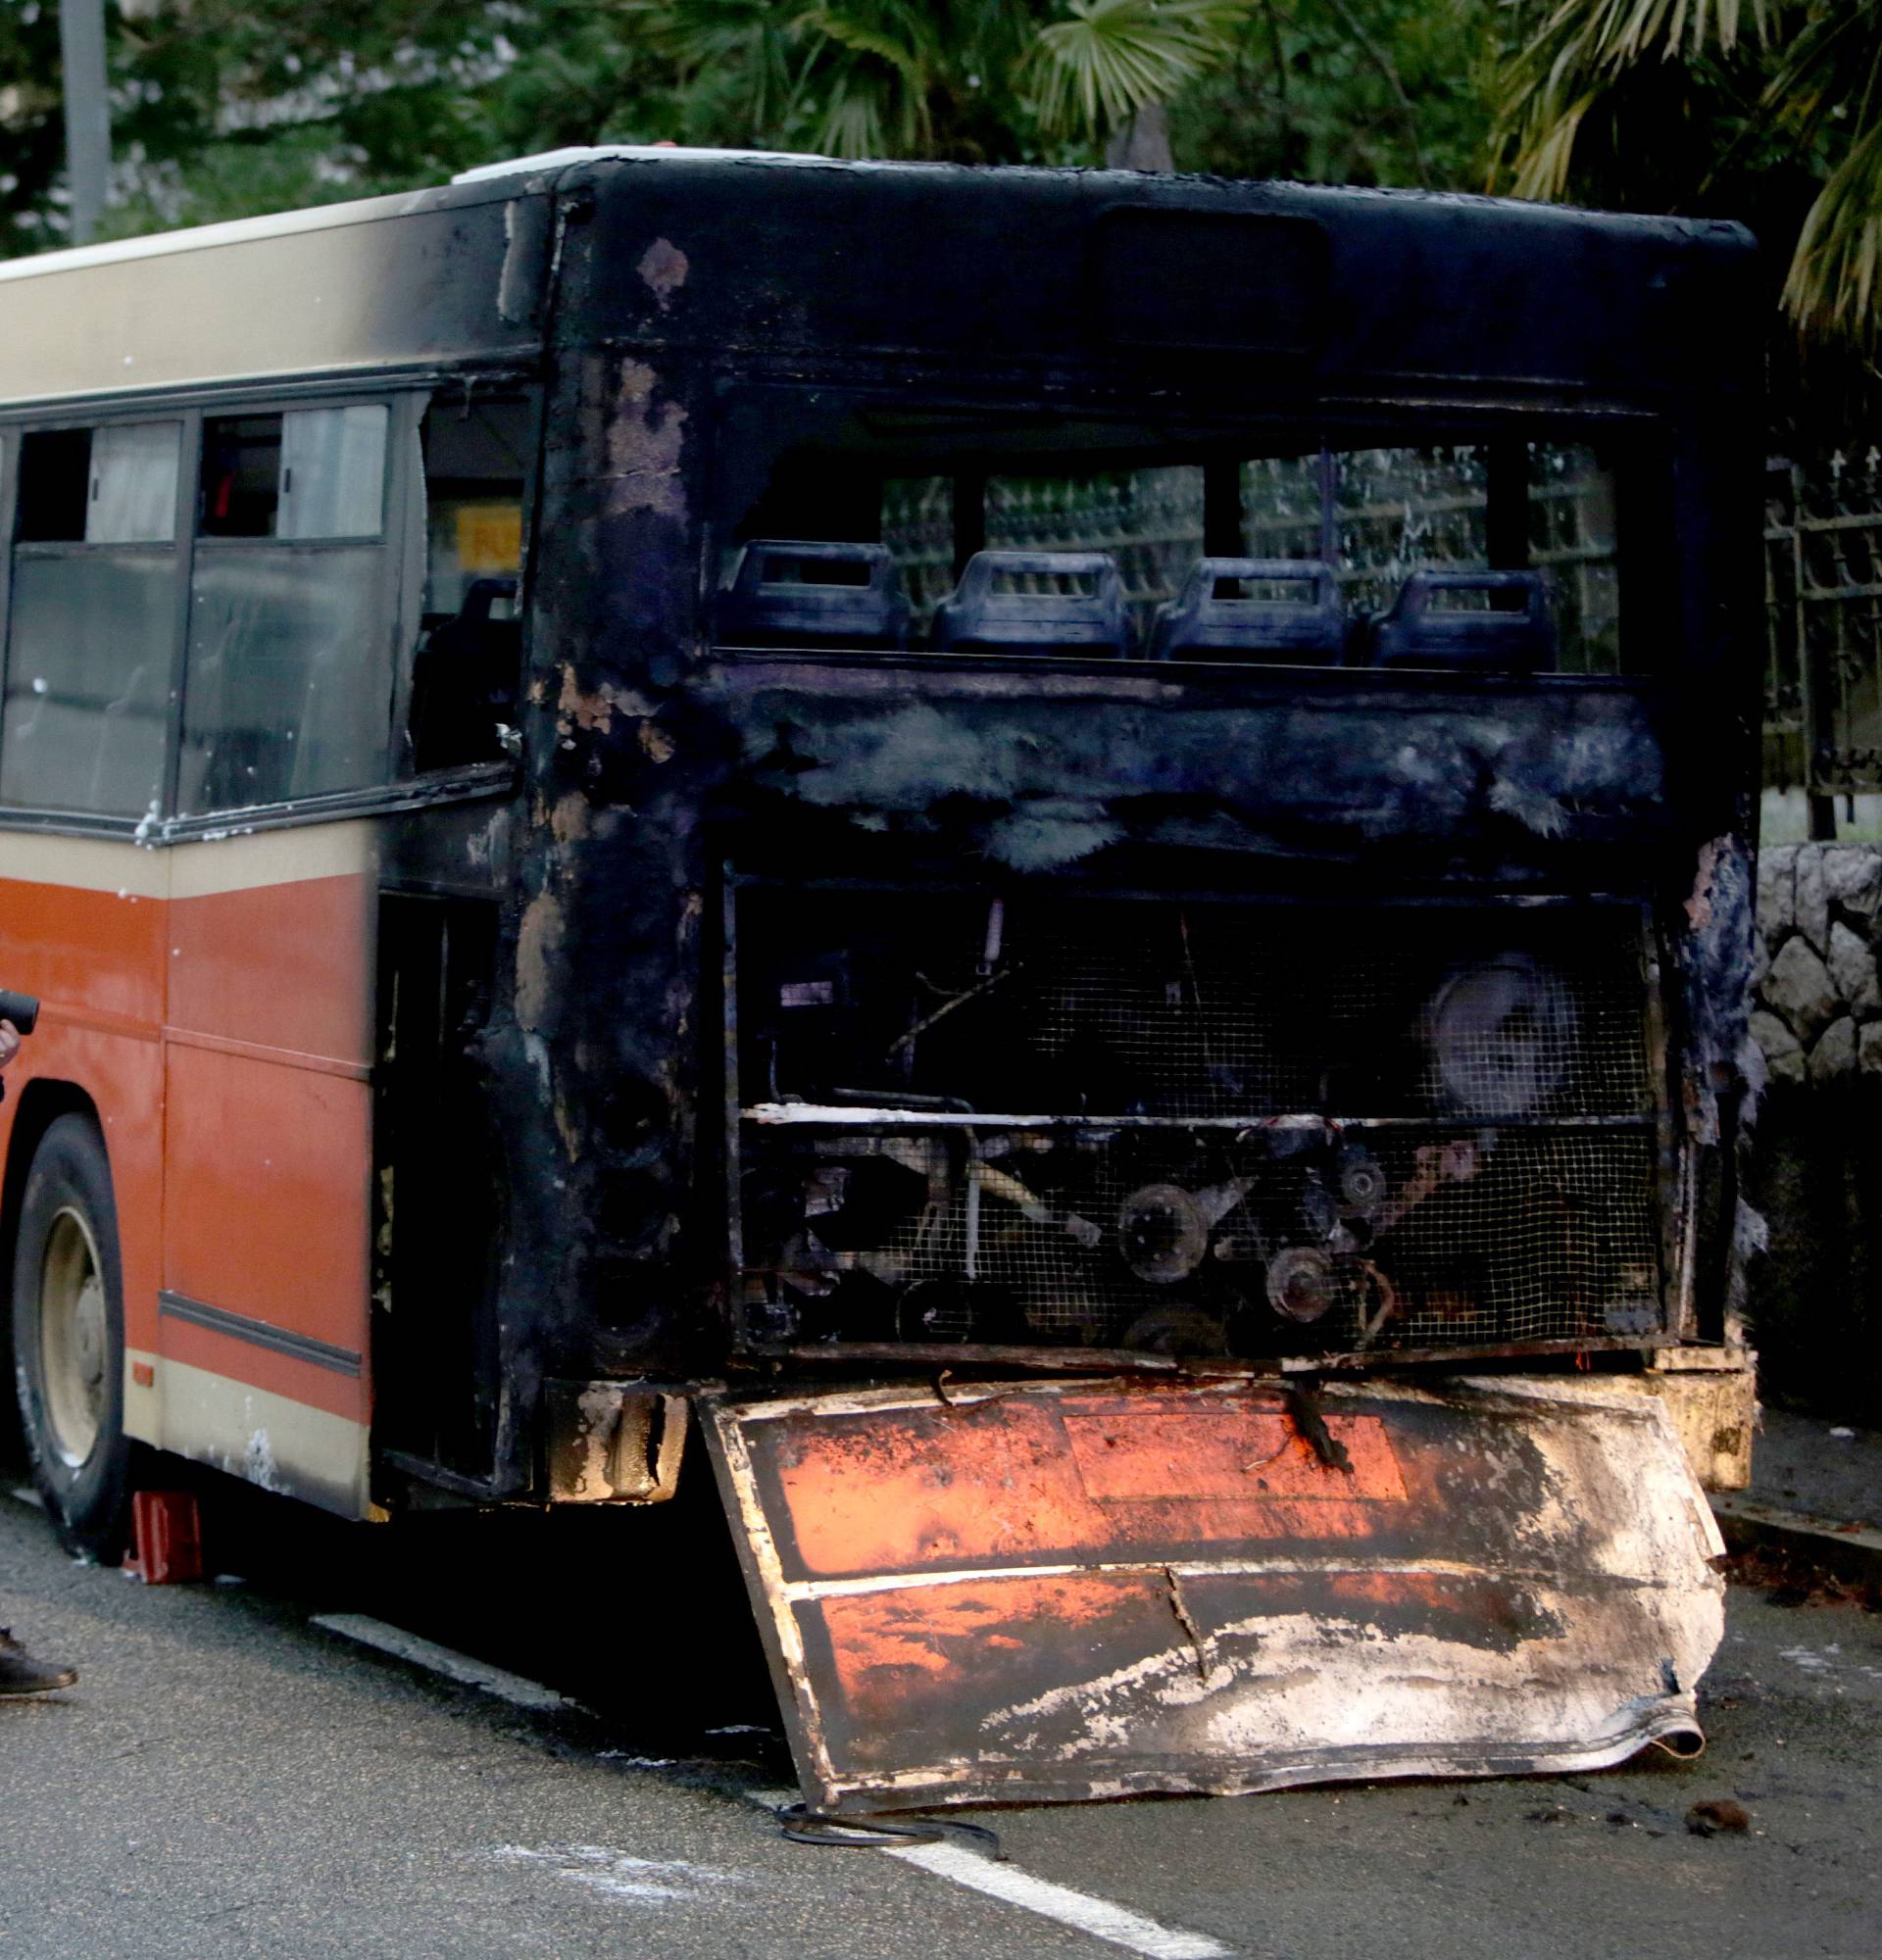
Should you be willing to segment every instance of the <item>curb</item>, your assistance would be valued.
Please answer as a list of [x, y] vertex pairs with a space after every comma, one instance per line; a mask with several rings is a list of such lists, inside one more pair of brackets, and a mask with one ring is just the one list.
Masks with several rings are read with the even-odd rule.
[[1866, 1526], [1817, 1517], [1733, 1494], [1718, 1494], [1710, 1497], [1712, 1510], [1729, 1548], [1735, 1552], [1754, 1549], [1783, 1551], [1848, 1582], [1863, 1586], [1882, 1586], [1882, 1532]]

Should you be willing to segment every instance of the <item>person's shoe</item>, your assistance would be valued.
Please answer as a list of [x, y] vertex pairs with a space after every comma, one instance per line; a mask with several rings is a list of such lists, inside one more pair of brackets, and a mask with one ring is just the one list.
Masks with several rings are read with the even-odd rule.
[[76, 1670], [37, 1661], [11, 1635], [10, 1630], [0, 1628], [0, 1696], [43, 1693], [71, 1688], [77, 1680]]

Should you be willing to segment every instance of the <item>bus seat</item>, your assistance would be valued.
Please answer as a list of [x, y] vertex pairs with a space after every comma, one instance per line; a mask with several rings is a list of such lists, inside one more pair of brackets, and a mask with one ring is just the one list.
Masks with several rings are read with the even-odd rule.
[[[1157, 609], [1148, 656], [1154, 660], [1282, 662], [1290, 663], [1335, 663], [1343, 657], [1350, 624], [1332, 567], [1321, 561], [1203, 558], [1195, 564], [1177, 596]], [[1248, 586], [1269, 588], [1258, 594], [1239, 589]]]
[[1381, 666], [1443, 668], [1464, 671], [1530, 673], [1553, 669], [1558, 657], [1553, 585], [1547, 574], [1534, 570], [1472, 571], [1422, 569], [1408, 576], [1391, 610], [1376, 619], [1373, 628], [1372, 663]]
[[724, 645], [897, 649], [906, 643], [910, 607], [889, 550], [882, 544], [761, 539], [746, 543], [718, 606], [718, 637]]
[[458, 612], [435, 626], [415, 660], [409, 726], [414, 769], [421, 771], [502, 759], [505, 753], [497, 731], [499, 723], [515, 723], [520, 662], [520, 626], [515, 618], [492, 618], [492, 608], [500, 601], [513, 606], [519, 589], [516, 577], [483, 577], [470, 582]]
[[1107, 553], [985, 550], [970, 558], [953, 593], [936, 609], [931, 642], [938, 651], [996, 651], [1121, 656], [1126, 635], [1122, 592], [1115, 561]]

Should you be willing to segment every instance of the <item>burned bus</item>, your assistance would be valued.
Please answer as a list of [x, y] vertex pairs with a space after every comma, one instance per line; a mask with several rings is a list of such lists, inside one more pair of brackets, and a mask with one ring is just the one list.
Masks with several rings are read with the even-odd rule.
[[1447, 198], [1147, 176], [619, 149], [525, 160], [432, 190], [0, 267], [1, 978], [46, 1003], [1, 1118], [14, 1361], [36, 1482], [67, 1539], [110, 1553], [166, 1450], [365, 1521], [423, 1505], [614, 1505], [629, 1558], [638, 1509], [714, 1479], [733, 1527], [809, 1795], [832, 1808], [1610, 1762], [1649, 1742], [1695, 1747], [1694, 1687], [1720, 1634], [1719, 1545], [1699, 1483], [1743, 1475], [1750, 1378], [1735, 1320], [1758, 631], [1753, 259], [1738, 228]]

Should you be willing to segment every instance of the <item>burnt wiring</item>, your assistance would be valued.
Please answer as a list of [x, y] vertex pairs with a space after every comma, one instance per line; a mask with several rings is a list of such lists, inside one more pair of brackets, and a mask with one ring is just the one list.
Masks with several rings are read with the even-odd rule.
[[786, 1841], [825, 1847], [892, 1849], [907, 1844], [957, 1841], [972, 1846], [994, 1861], [1008, 1861], [997, 1833], [984, 1827], [958, 1821], [921, 1818], [893, 1823], [874, 1819], [853, 1819], [815, 1809], [801, 1801], [779, 1806], [774, 1813]]

